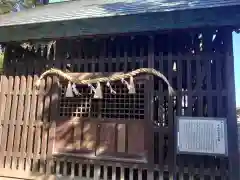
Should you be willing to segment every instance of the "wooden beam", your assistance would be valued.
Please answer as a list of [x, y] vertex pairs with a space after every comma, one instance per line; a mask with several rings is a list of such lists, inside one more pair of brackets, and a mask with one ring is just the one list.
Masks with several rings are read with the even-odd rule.
[[228, 147], [229, 167], [229, 179], [233, 180], [234, 179], [239, 179], [240, 177], [239, 168], [239, 159], [238, 138], [238, 130], [237, 126], [236, 109], [236, 102], [235, 89], [234, 68], [233, 45], [232, 37], [232, 33], [230, 29], [225, 29], [225, 36], [226, 34], [225, 44], [227, 49], [226, 56], [226, 76], [228, 80], [227, 83], [228, 99], [228, 103], [227, 110], [228, 108], [227, 115], [227, 121], [228, 141]]
[[240, 6], [231, 6], [227, 7], [211, 8], [188, 10], [182, 10], [170, 12], [147, 13], [134, 15], [116, 16], [112, 17], [83, 19], [67, 21], [43, 23], [24, 25], [4, 27], [0, 27], [0, 42], [18, 41], [40, 39], [46, 39], [83, 36], [92, 35], [96, 35], [113, 34], [133, 32], [142, 32], [160, 30], [194, 28], [208, 26], [233, 26], [235, 27], [240, 25], [239, 18], [240, 20]]

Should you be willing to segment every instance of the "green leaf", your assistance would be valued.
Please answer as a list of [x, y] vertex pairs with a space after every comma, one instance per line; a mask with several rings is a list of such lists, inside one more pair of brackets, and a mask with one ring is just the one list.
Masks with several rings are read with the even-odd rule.
[[4, 58], [4, 53], [0, 53], [0, 74], [3, 70], [3, 66]]

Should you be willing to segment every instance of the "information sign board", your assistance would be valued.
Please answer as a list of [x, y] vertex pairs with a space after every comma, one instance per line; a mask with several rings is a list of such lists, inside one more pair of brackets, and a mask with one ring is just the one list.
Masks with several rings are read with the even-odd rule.
[[214, 155], [214, 156], [218, 155], [222, 155], [227, 156], [228, 153], [227, 148], [227, 135], [226, 118], [217, 118], [195, 117], [177, 117], [177, 153], [182, 154], [180, 153], [187, 154], [199, 154]]

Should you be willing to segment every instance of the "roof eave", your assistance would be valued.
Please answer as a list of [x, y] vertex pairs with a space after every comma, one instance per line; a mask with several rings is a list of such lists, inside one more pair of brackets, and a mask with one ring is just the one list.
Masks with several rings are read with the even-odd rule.
[[119, 16], [99, 18], [77, 19], [77, 20], [40, 23], [24, 25], [10, 26], [4, 27], [0, 27], [0, 42], [19, 41], [27, 40], [32, 39], [47, 39], [80, 36], [89, 35], [106, 34], [110, 34], [134, 32], [151, 31], [160, 30], [175, 29], [194, 28], [206, 26], [231, 26], [236, 27], [240, 25], [240, 6], [229, 6], [226, 13], [226, 7], [211, 8], [190, 10], [182, 10], [170, 12], [163, 12], [149, 13], [130, 15]]

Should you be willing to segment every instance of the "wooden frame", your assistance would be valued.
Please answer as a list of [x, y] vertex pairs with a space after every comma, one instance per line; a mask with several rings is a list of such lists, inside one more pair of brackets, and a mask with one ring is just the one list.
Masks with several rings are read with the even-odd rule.
[[[150, 129], [148, 116], [146, 114], [144, 115], [145, 119], [120, 119], [109, 118], [75, 117], [65, 117], [67, 116], [60, 117], [58, 113], [57, 118], [61, 121], [63, 120], [63, 127], [67, 127], [69, 123], [76, 127], [80, 122], [83, 126], [84, 122], [92, 125], [90, 126], [94, 126], [94, 135], [97, 139], [94, 140], [95, 144], [92, 150], [75, 150], [71, 148], [75, 145], [69, 142], [71, 147], [59, 152], [55, 151], [55, 142], [53, 142], [53, 154], [56, 156], [68, 155], [90, 159], [106, 160], [117, 161], [141, 163], [148, 163], [148, 157], [151, 152], [148, 145], [148, 127]], [[119, 152], [118, 147], [119, 139], [115, 139], [113, 150], [115, 152], [98, 152], [101, 148], [100, 142], [102, 141], [98, 138], [101, 138], [100, 130], [107, 124], [114, 126], [114, 134], [111, 135], [116, 138], [117, 138], [119, 132], [118, 128], [120, 124], [125, 126], [125, 134], [123, 138], [125, 139], [125, 149], [123, 153]], [[140, 128], [141, 126], [144, 131], [142, 134], [143, 137], [143, 146], [146, 152], [141, 155], [136, 155], [131, 151], [136, 147], [130, 147], [131, 143], [128, 141], [133, 141], [132, 136], [134, 137], [134, 134], [130, 135], [130, 131], [132, 133], [134, 125]], [[91, 79], [120, 74], [122, 72], [118, 72], [114, 73], [66, 73], [74, 78], [81, 80], [91, 78]], [[140, 75], [135, 77], [134, 78], [134, 83], [142, 83], [146, 85], [146, 81], [148, 81], [149, 77], [145, 75]], [[56, 133], [53, 138], [56, 142], [57, 132], [55, 130], [56, 129], [58, 120], [57, 120], [52, 127]], [[84, 126], [82, 130], [78, 129], [74, 130], [74, 136], [80, 133], [77, 131], [84, 131]], [[67, 84], [66, 80], [60, 79], [60, 84]], [[144, 88], [144, 94], [148, 94], [148, 88]], [[146, 96], [145, 101], [148, 102], [148, 98]], [[68, 136], [63, 129], [65, 136]], [[83, 137], [84, 132], [79, 136]], [[138, 138], [141, 134], [142, 133], [138, 133]], [[76, 143], [77, 139], [76, 140], [72, 143]], [[137, 144], [141, 143], [141, 141]], [[84, 88], [84, 86], [81, 87]], [[57, 110], [60, 111], [60, 109]]]

